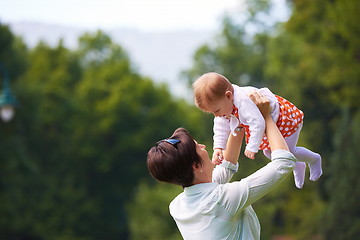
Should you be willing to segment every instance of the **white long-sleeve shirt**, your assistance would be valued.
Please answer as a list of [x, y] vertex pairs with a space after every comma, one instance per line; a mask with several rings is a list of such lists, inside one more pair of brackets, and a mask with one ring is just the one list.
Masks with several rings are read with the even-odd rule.
[[249, 97], [248, 94], [258, 90], [270, 100], [271, 113], [272, 119], [276, 122], [279, 116], [279, 104], [275, 95], [267, 88], [258, 89], [254, 87], [240, 87], [236, 85], [233, 85], [234, 91], [234, 104], [238, 111], [239, 119], [232, 114], [229, 119], [225, 117], [215, 117], [213, 130], [214, 132], [213, 141], [214, 139], [213, 148], [218, 148], [225, 149], [227, 140], [230, 133], [236, 136], [235, 129], [241, 124], [248, 125], [251, 133], [246, 146], [246, 149], [252, 152], [258, 152], [259, 147], [264, 136], [265, 128], [265, 122], [261, 113], [258, 108]]
[[186, 240], [260, 240], [260, 225], [256, 214], [251, 205], [253, 203], [271, 191], [280, 184], [293, 169], [296, 159], [290, 152], [283, 150], [275, 150], [272, 154], [272, 161], [265, 166], [241, 181], [228, 182], [236, 171], [238, 166], [224, 160], [223, 163], [215, 168], [213, 174], [213, 182], [200, 184], [184, 188], [184, 192], [180, 194], [171, 202], [169, 207], [171, 216], [173, 217], [181, 233], [182, 237]]

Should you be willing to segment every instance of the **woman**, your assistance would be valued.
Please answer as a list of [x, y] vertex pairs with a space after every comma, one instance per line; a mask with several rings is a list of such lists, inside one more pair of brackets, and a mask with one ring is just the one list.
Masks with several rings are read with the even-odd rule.
[[245, 132], [239, 128], [237, 136], [230, 135], [224, 155], [223, 163], [215, 167], [209, 157], [204, 145], [197, 143], [185, 129], [177, 129], [170, 138], [159, 141], [148, 153], [147, 164], [150, 174], [157, 180], [182, 186], [185, 190], [170, 203], [170, 213], [174, 219], [184, 239], [200, 240], [239, 239], [260, 239], [260, 224], [251, 204], [278, 186], [293, 170], [296, 159], [290, 152], [285, 141], [271, 117], [270, 113], [269, 100], [257, 91], [250, 96], [260, 110], [265, 120], [266, 126], [265, 132], [268, 138], [272, 150], [271, 162], [256, 172], [240, 181], [228, 182], [239, 167], [237, 161], [239, 156], [241, 144]]

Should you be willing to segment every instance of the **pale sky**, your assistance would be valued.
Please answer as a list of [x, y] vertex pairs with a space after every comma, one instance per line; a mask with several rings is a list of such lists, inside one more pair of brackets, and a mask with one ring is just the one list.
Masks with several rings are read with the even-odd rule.
[[27, 21], [32, 21], [44, 23], [55, 24], [91, 29], [96, 28], [107, 29], [121, 27], [135, 28], [146, 31], [155, 31], [185, 29], [203, 29], [207, 30], [217, 28], [224, 13], [234, 11], [240, 11], [243, 4], [243, 0], [60, 0], [56, 1], [50, 0], [0, 0], [0, 21], [4, 23]]

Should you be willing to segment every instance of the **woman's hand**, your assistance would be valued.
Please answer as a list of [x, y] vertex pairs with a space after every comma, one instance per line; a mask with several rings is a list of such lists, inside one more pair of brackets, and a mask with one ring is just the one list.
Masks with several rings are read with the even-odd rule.
[[217, 165], [221, 164], [224, 158], [223, 155], [223, 150], [221, 149], [214, 149], [213, 155], [212, 158], [212, 162], [216, 165]]
[[258, 92], [254, 92], [250, 94], [249, 95], [250, 99], [256, 104], [263, 116], [265, 121], [266, 126], [265, 133], [268, 139], [270, 146], [272, 152], [278, 149], [281, 149], [289, 151], [288, 147], [284, 139], [275, 123], [272, 118], [270, 114], [270, 102], [268, 98], [262, 94]]
[[256, 92], [250, 93], [249, 96], [251, 100], [252, 100], [259, 109], [262, 114], [264, 118], [268, 116], [270, 116], [270, 102], [268, 98], [259, 92], [257, 90]]

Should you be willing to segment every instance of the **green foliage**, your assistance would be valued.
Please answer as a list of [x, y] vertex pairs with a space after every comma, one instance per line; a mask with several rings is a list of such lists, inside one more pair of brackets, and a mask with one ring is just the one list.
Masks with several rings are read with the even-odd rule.
[[[151, 79], [141, 76], [132, 65], [124, 48], [112, 42], [111, 38], [101, 31], [84, 34], [79, 40], [79, 48], [75, 50], [66, 49], [60, 41], [57, 47], [52, 48], [41, 42], [34, 49], [28, 50], [21, 40], [12, 34], [7, 26], [0, 25], [0, 61], [8, 70], [11, 80], [11, 86], [21, 105], [14, 120], [8, 124], [0, 123], [0, 148], [1, 156], [0, 179], [0, 239], [53, 239], [57, 240], [128, 239], [182, 239], [168, 212], [168, 203], [182, 190], [175, 186], [151, 182], [145, 163], [147, 151], [158, 140], [170, 136], [177, 127], [186, 127], [198, 141], [203, 142], [211, 149], [212, 131], [212, 115], [203, 113], [184, 100], [172, 98], [166, 85], [155, 85]], [[308, 0], [292, 1], [293, 13], [288, 22], [270, 27], [261, 19], [271, 7], [270, 1], [246, 1], [249, 11], [243, 16], [227, 16], [223, 21], [223, 28], [214, 45], [201, 46], [195, 53], [193, 67], [183, 73], [190, 85], [200, 74], [210, 71], [221, 72], [233, 82], [242, 85], [268, 86], [276, 93], [289, 99], [305, 112], [305, 122], [299, 143], [322, 154], [324, 175], [315, 183], [307, 180], [303, 190], [295, 189], [292, 176], [280, 188], [254, 204], [262, 226], [262, 239], [272, 239], [276, 236], [286, 236], [292, 239], [355, 239], [360, 235], [359, 210], [360, 184], [357, 177], [360, 165], [357, 160], [359, 153], [356, 144], [360, 139], [358, 98], [360, 90], [360, 78], [359, 5], [356, 0]], [[259, 152], [256, 162], [241, 157], [240, 170], [235, 179], [245, 177], [268, 162]], [[249, 35], [251, 27], [258, 29]]]
[[335, 151], [333, 156], [329, 160], [329, 176], [326, 184], [326, 188], [329, 200], [327, 209], [323, 217], [325, 225], [322, 228], [324, 233], [325, 239], [342, 239], [346, 240], [355, 239], [359, 236], [360, 226], [359, 214], [360, 208], [358, 202], [360, 194], [360, 181], [358, 175], [360, 169], [360, 165], [357, 161], [360, 151], [357, 145], [360, 139], [360, 129], [359, 125], [360, 119], [360, 111], [352, 113], [347, 109], [343, 109], [342, 117], [338, 127], [342, 131], [337, 131], [334, 137], [334, 145]]
[[169, 213], [168, 207], [173, 198], [183, 190], [178, 186], [162, 183], [158, 183], [154, 186], [150, 187], [147, 183], [141, 183], [138, 187], [133, 202], [132, 201], [128, 208], [129, 216], [130, 235], [132, 240], [156, 240], [160, 239], [179, 240], [182, 238], [176, 226], [175, 222], [172, 218]]
[[[27, 63], [27, 49], [21, 39], [12, 34], [8, 26], [0, 24], [0, 61], [2, 65], [3, 65], [12, 81], [12, 83], [16, 81], [19, 76], [23, 73], [26, 67]], [[1, 74], [1, 81], [3, 76]]]
[[294, 12], [282, 33], [269, 44], [269, 64], [266, 69], [267, 75], [272, 83], [286, 96], [292, 96], [305, 113], [305, 123], [302, 137], [304, 143], [308, 142], [322, 154], [324, 161], [324, 175], [319, 183], [319, 193], [324, 199], [327, 206], [320, 215], [324, 214], [327, 224], [321, 224], [322, 219], [318, 217], [313, 222], [319, 224], [320, 234], [326, 239], [354, 239], [359, 233], [357, 207], [353, 202], [360, 197], [359, 193], [353, 190], [359, 188], [359, 183], [352, 179], [358, 172], [359, 165], [356, 160], [357, 152], [354, 142], [358, 133], [352, 122], [356, 122], [356, 114], [359, 110], [358, 102], [360, 85], [359, 59], [360, 45], [357, 39], [360, 29], [359, 25], [354, 23], [359, 21], [359, 4], [355, 1], [305, 1], [294, 1]]
[[206, 72], [217, 72], [226, 76], [233, 83], [244, 85], [250, 84], [255, 85], [259, 85], [263, 79], [263, 67], [265, 63], [263, 55], [265, 50], [264, 45], [268, 36], [260, 34], [255, 37], [251, 43], [248, 39], [249, 37], [246, 33], [245, 26], [238, 26], [235, 21], [228, 17], [223, 20], [223, 29], [217, 40], [217, 45], [213, 47], [206, 45], [199, 48], [195, 53], [193, 59], [194, 63], [192, 69], [183, 72], [183, 75], [187, 80], [190, 86], [197, 77]]
[[149, 178], [145, 164], [146, 154], [151, 145], [160, 139], [168, 136], [178, 127], [182, 126], [190, 129], [192, 133], [205, 139], [208, 135], [201, 126], [194, 126], [194, 122], [201, 124], [204, 121], [200, 112], [183, 100], [173, 98], [165, 85], [155, 85], [151, 79], [142, 77], [134, 70], [126, 53], [121, 47], [113, 43], [107, 35], [100, 31], [93, 34], [84, 34], [79, 40], [79, 49], [72, 51], [64, 47], [61, 42], [54, 49], [41, 42], [27, 53], [7, 28], [1, 27], [3, 44], [0, 53], [4, 56], [14, 55], [14, 61], [5, 61], [8, 69], [24, 68], [23, 72], [19, 72], [14, 89], [21, 105], [16, 117], [10, 124], [0, 124], [2, 135], [0, 142], [0, 149], [2, 153], [0, 175], [0, 202], [0, 238], [13, 239], [79, 239], [83, 240], [100, 239], [128, 239], [129, 230], [125, 205], [132, 197], [139, 179]]
[[[216, 45], [207, 45], [202, 47], [195, 53], [193, 68], [183, 74], [191, 84], [198, 75], [208, 71], [217, 71], [228, 77], [230, 81], [241, 85], [268, 86], [277, 94], [281, 95], [293, 102], [305, 112], [305, 122], [299, 143], [322, 154], [324, 175], [316, 184], [306, 183], [304, 190], [296, 191], [292, 188], [268, 196], [255, 205], [261, 221], [265, 218], [265, 225], [272, 224], [275, 228], [270, 232], [265, 228], [261, 235], [268, 240], [274, 235], [288, 235], [296, 239], [312, 239], [316, 238], [333, 239], [353, 239], [359, 234], [358, 217], [358, 208], [354, 203], [360, 196], [357, 191], [359, 183], [353, 179], [358, 172], [357, 149], [354, 145], [358, 137], [355, 124], [359, 110], [358, 102], [360, 90], [360, 68], [359, 63], [360, 43], [358, 39], [360, 29], [358, 12], [360, 6], [356, 0], [336, 1], [302, 0], [292, 2], [293, 13], [289, 21], [268, 30], [257, 17], [269, 9], [266, 1], [261, 5], [256, 1], [249, 5], [249, 12], [245, 21], [237, 22], [238, 16], [231, 16], [224, 20], [223, 30]], [[249, 25], [258, 26], [260, 30], [253, 35], [245, 31]], [[242, 161], [244, 168], [254, 170], [259, 166]], [[323, 215], [328, 224], [323, 225]], [[340, 218], [342, 227], [338, 227]]]

